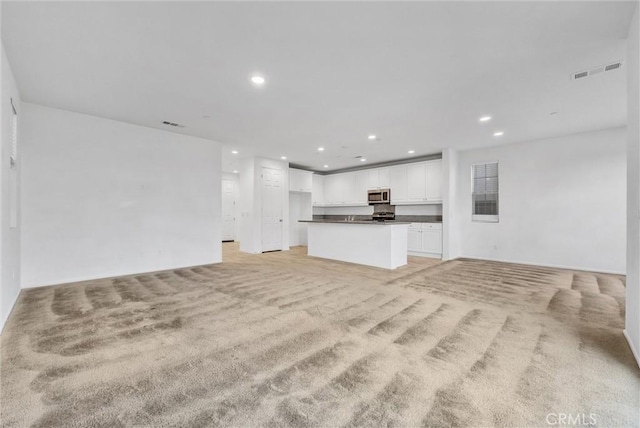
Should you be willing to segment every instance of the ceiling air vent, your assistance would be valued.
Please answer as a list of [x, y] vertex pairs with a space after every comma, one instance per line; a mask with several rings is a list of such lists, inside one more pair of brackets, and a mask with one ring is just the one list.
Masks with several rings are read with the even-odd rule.
[[167, 121], [165, 121], [161, 122], [165, 125], [175, 127], [184, 128], [185, 126], [181, 124], [176, 123]]
[[621, 62], [619, 62], [605, 66], [605, 71], [609, 71], [613, 70], [618, 69], [621, 67]]
[[622, 65], [622, 61], [618, 61], [610, 64], [596, 67], [586, 70], [574, 73], [571, 76], [571, 80], [575, 80], [583, 78], [588, 77], [601, 73], [615, 70], [620, 69]]

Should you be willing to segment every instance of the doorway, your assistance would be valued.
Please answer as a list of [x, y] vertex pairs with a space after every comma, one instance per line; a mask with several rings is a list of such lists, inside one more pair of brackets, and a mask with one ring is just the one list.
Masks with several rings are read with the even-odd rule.
[[272, 168], [263, 167], [261, 176], [262, 178], [262, 252], [282, 250], [282, 228], [283, 224], [282, 205], [282, 175], [280, 170]]
[[236, 203], [235, 196], [235, 181], [228, 179], [222, 179], [222, 241], [226, 242], [235, 241], [235, 207]]

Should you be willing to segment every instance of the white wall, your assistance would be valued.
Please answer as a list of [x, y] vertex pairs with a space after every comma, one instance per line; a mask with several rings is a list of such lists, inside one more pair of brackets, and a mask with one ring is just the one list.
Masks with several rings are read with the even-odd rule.
[[637, 5], [628, 35], [628, 49], [626, 62], [628, 81], [628, 98], [627, 169], [628, 190], [627, 197], [627, 270], [626, 297], [626, 319], [625, 334], [640, 366], [640, 132], [639, 127], [640, 117], [640, 90], [639, 86], [640, 76], [638, 71], [640, 67], [639, 54], [640, 49], [639, 18], [639, 10]]
[[459, 257], [460, 249], [459, 224], [460, 224], [459, 215], [457, 204], [458, 198], [457, 194], [458, 190], [458, 171], [459, 163], [457, 151], [450, 149], [443, 150], [443, 178], [442, 182], [443, 200], [442, 208], [443, 212], [443, 239], [442, 260], [450, 260]]
[[[467, 257], [609, 272], [624, 273], [626, 257], [626, 170], [625, 127], [605, 130], [458, 153], [457, 208], [461, 250], [461, 256]], [[471, 221], [471, 164], [498, 160], [500, 194], [499, 223], [480, 223]]]
[[22, 120], [22, 226], [22, 286], [29, 287], [221, 262], [221, 147], [216, 142], [31, 104], [23, 103]]
[[263, 158], [256, 157], [243, 159], [239, 163], [239, 194], [240, 216], [240, 251], [255, 254], [262, 252], [262, 167], [279, 169], [282, 173], [282, 213], [283, 217], [282, 232], [282, 250], [289, 250], [289, 163]]
[[[1, 66], [0, 113], [1, 117], [0, 140], [0, 279], [0, 332], [8, 317], [20, 291], [20, 233], [21, 227], [19, 215], [19, 203], [21, 186], [20, 181], [20, 171], [22, 167], [21, 155], [19, 151], [16, 166], [16, 171], [10, 172], [11, 134], [11, 119], [12, 115], [11, 98], [18, 113], [18, 122], [21, 126], [22, 116], [20, 97], [16, 83], [2, 44], [1, 51]], [[14, 174], [17, 185], [17, 205], [18, 213], [16, 228], [10, 228], [11, 191], [10, 186], [10, 174]], [[19, 130], [18, 137], [20, 143], [21, 135]]]

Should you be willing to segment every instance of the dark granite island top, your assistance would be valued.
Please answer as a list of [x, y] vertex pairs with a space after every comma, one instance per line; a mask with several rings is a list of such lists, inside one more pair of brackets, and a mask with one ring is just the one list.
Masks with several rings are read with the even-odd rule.
[[349, 220], [327, 219], [317, 219], [315, 220], [298, 220], [299, 222], [312, 223], [328, 223], [351, 224], [356, 224], [379, 225], [407, 225], [412, 223], [393, 220], [378, 221], [370, 220]]

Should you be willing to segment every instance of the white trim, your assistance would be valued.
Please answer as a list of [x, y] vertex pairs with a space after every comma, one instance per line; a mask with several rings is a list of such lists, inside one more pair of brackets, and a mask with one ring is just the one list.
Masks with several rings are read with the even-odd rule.
[[[144, 271], [140, 272], [139, 271], [106, 276], [102, 276], [102, 274], [67, 278], [56, 283], [44, 284], [22, 285], [20, 289], [33, 289], [57, 286], [88, 281], [103, 280], [139, 275], [165, 272], [180, 269], [186, 269], [214, 264], [219, 264], [223, 263], [222, 259], [217, 261], [213, 261], [186, 266], [182, 265], [162, 268], [161, 270]], [[253, 254], [259, 254], [258, 252]]]
[[409, 251], [408, 250], [407, 255], [421, 257], [438, 259], [442, 259], [442, 254], [438, 253], [419, 252], [413, 251]]
[[1, 320], [0, 329], [0, 335], [1, 335], [6, 324], [14, 308], [21, 293], [21, 290], [19, 290], [12, 303], [10, 309], [7, 314], [5, 318], [6, 319]]
[[623, 334], [625, 337], [631, 349], [633, 355], [634, 355], [636, 362], [640, 368], [640, 354], [635, 348], [628, 334], [626, 329], [623, 329]]
[[601, 270], [590, 267], [571, 266], [548, 264], [536, 263], [513, 260], [497, 259], [492, 259], [473, 256], [461, 255], [455, 258], [456, 259], [465, 258], [486, 261], [491, 261], [524, 265], [544, 267], [562, 269], [588, 272], [609, 274], [622, 275], [626, 275], [626, 272], [621, 271]]
[[495, 223], [499, 223], [499, 215], [484, 215], [472, 214], [472, 221], [474, 222]]
[[[500, 162], [497, 160], [493, 161], [475, 162], [470, 165], [470, 188], [471, 192], [469, 196], [471, 204], [471, 222], [499, 223], [500, 207]], [[498, 199], [497, 210], [498, 214], [494, 215], [478, 214], [474, 214], [475, 206], [474, 208], [473, 199], [474, 189], [475, 185], [474, 180], [474, 166], [493, 164], [494, 163], [498, 165]]]

